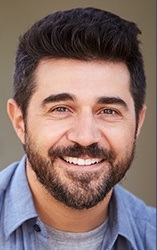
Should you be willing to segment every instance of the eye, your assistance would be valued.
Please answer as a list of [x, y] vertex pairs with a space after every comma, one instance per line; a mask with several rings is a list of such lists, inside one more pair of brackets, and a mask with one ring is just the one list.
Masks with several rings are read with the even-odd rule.
[[115, 115], [118, 115], [118, 112], [116, 110], [108, 108], [102, 110], [101, 109], [100, 114], [113, 115], [111, 116]]
[[48, 104], [46, 109], [45, 114], [48, 119], [56, 119], [60, 120], [69, 118], [73, 116], [75, 112], [75, 107], [73, 103], [69, 102], [53, 102]]
[[49, 110], [48, 114], [52, 117], [62, 119], [60, 118], [65, 118], [70, 116], [73, 112], [72, 109], [66, 106], [53, 106], [55, 107], [51, 107]]
[[69, 108], [64, 107], [60, 106], [62, 107], [57, 107], [51, 110], [51, 112], [55, 112], [62, 113], [70, 111], [67, 109]]

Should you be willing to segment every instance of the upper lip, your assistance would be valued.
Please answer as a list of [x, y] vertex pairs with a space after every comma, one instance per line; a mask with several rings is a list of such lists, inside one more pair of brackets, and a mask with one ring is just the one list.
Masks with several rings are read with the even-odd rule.
[[103, 159], [101, 158], [89, 158], [85, 159], [76, 157], [72, 157], [66, 156], [62, 158], [64, 159], [63, 160], [69, 163], [77, 165], [87, 166], [101, 162]]

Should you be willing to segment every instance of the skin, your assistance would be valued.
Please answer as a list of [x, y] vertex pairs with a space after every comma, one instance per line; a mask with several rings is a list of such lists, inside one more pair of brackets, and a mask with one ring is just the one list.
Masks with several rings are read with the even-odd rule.
[[[116, 155], [115, 164], [132, 152], [134, 143], [139, 135], [145, 117], [146, 107], [144, 106], [140, 112], [137, 132], [135, 135], [136, 127], [135, 112], [133, 99], [129, 91], [130, 80], [129, 71], [124, 63], [119, 63], [96, 61], [88, 62], [66, 59], [50, 59], [41, 61], [36, 70], [36, 80], [37, 88], [30, 101], [27, 112], [27, 124], [24, 124], [24, 120], [20, 109], [14, 100], [10, 99], [8, 102], [8, 112], [16, 132], [23, 144], [26, 143], [25, 129], [27, 126], [27, 134], [29, 135], [30, 141], [34, 143], [40, 155], [46, 158], [47, 154], [49, 148], [54, 147], [70, 146], [75, 143], [85, 147], [92, 145], [94, 143], [107, 150], [113, 150]], [[27, 158], [26, 170], [28, 180], [38, 214], [42, 220], [49, 225], [61, 230], [73, 232], [84, 232], [96, 228], [106, 220], [108, 216], [108, 206], [112, 193], [112, 188], [108, 193], [104, 199], [95, 206], [88, 209], [80, 210], [72, 209], [56, 199], [45, 189], [38, 180]], [[75, 183], [69, 182], [69, 178], [65, 173], [70, 170], [75, 176], [79, 176], [85, 173], [91, 174], [96, 173], [97, 178], [90, 182], [92, 186], [99, 184], [100, 178], [102, 172], [107, 175], [109, 170], [109, 164], [105, 161], [86, 166], [67, 162], [59, 158], [55, 160], [54, 167], [62, 182], [76, 189]], [[54, 99], [54, 95], [62, 94], [67, 93], [70, 98]], [[83, 156], [80, 160], [89, 160], [90, 156]], [[110, 97], [111, 103], [106, 102]]]

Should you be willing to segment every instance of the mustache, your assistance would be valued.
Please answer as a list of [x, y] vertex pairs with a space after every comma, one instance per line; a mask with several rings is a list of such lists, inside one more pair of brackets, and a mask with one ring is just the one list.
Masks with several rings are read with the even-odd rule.
[[71, 146], [54, 148], [55, 147], [50, 148], [48, 152], [48, 156], [54, 158], [60, 157], [62, 158], [63, 156], [76, 157], [80, 158], [84, 156], [87, 156], [93, 158], [102, 158], [106, 160], [113, 160], [117, 157], [116, 156], [113, 150], [108, 150], [98, 146], [96, 143], [88, 146], [86, 147], [79, 145], [81, 144], [76, 143], [75, 144]]

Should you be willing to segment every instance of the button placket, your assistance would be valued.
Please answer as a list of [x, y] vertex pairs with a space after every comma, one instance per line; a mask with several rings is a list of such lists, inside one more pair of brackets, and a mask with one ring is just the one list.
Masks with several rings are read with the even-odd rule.
[[37, 224], [36, 224], [33, 226], [35, 231], [37, 232], [41, 232], [41, 229], [39, 225]]

